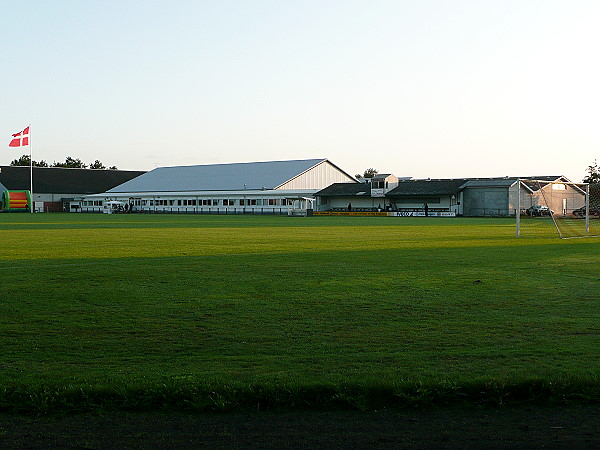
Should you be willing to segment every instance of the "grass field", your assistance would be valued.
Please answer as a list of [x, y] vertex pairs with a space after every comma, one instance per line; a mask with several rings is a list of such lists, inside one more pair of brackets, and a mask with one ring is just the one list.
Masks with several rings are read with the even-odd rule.
[[428, 403], [539, 401], [600, 401], [600, 335], [600, 239], [559, 240], [551, 229], [547, 236], [515, 238], [514, 220], [449, 218], [201, 216], [47, 214], [0, 214], [0, 409], [28, 411], [77, 410], [108, 408], [223, 410], [241, 407], [342, 407], [363, 408]]

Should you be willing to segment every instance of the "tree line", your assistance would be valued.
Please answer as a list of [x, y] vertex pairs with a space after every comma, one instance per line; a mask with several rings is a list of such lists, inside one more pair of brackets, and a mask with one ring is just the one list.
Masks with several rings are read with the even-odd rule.
[[[90, 164], [86, 164], [80, 159], [67, 156], [64, 162], [53, 162], [51, 165], [44, 160], [38, 161], [33, 160], [31, 165], [38, 167], [49, 167], [72, 168], [111, 170], [118, 170], [116, 166], [106, 167], [101, 161], [97, 160]], [[14, 160], [9, 164], [12, 166], [30, 166], [30, 155], [23, 155], [19, 158]]]

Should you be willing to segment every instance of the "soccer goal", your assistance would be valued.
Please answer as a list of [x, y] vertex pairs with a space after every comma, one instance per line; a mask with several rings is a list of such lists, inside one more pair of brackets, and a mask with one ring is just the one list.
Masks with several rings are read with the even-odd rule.
[[564, 181], [553, 181], [533, 179], [519, 179], [518, 186], [516, 225], [516, 236], [523, 236], [558, 235], [562, 238], [600, 236], [600, 185], [596, 184], [576, 183]]

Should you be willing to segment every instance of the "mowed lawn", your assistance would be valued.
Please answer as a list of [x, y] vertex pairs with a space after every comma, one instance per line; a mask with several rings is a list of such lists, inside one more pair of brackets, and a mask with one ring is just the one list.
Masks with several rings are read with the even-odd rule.
[[282, 387], [364, 385], [397, 386], [403, 383], [461, 385], [496, 382], [512, 384], [523, 381], [597, 383], [600, 366], [600, 238], [560, 240], [555, 235], [516, 238], [514, 220], [449, 218], [205, 216], [46, 214], [0, 214], [0, 388], [8, 399], [11, 389], [39, 389], [81, 386], [159, 385], [164, 382], [277, 386]]

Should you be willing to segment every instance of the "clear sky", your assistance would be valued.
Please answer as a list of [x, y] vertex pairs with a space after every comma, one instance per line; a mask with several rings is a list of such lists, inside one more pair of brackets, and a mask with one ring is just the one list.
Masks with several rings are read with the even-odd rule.
[[600, 156], [600, 0], [220, 0], [216, 1], [150, 0], [26, 0], [18, 2], [2, 0], [0, 88], [0, 126], [6, 142], [0, 164], [7, 164], [28, 150], [8, 148], [11, 135], [31, 123], [33, 159], [54, 162], [71, 156], [89, 163], [96, 159], [122, 169], [147, 170], [160, 166], [316, 158], [327, 158], [353, 175], [371, 167], [383, 172], [419, 178], [518, 176], [563, 174], [580, 182], [588, 165]]

